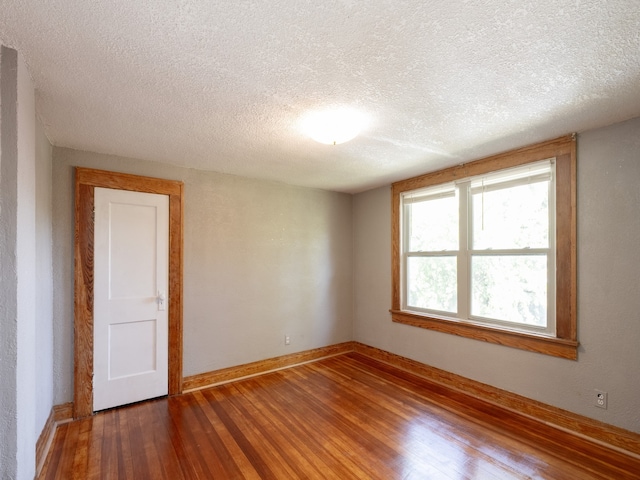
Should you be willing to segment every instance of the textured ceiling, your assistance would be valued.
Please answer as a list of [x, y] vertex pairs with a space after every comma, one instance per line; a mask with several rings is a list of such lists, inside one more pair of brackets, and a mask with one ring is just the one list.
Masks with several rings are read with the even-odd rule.
[[[640, 115], [640, 2], [636, 0], [263, 0], [155, 0], [58, 0], [0, 0], [0, 42], [20, 51], [29, 66], [37, 92], [38, 113], [53, 144], [331, 190], [357, 192], [411, 176], [566, 134], [609, 124]], [[299, 133], [298, 121], [308, 110], [331, 105], [345, 105], [359, 108], [372, 118], [366, 130], [353, 141], [337, 146], [320, 145]]]

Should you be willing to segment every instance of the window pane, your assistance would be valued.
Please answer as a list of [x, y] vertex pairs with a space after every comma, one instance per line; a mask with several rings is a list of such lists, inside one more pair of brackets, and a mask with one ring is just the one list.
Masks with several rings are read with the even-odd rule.
[[408, 251], [429, 251], [458, 250], [458, 203], [457, 196], [453, 195], [443, 198], [438, 198], [407, 204], [407, 220], [409, 224], [409, 244]]
[[472, 256], [472, 297], [471, 314], [488, 318], [530, 325], [545, 327], [547, 319], [547, 257], [543, 255], [495, 256], [477, 256]]
[[457, 274], [456, 270], [457, 260], [456, 256], [439, 256], [435, 257], [408, 257], [408, 269], [407, 302], [408, 306], [454, 313], [457, 313]]
[[547, 248], [549, 243], [548, 197], [549, 187], [548, 180], [534, 183], [476, 193], [472, 194], [473, 224], [473, 249], [479, 250], [483, 249], [538, 248]]

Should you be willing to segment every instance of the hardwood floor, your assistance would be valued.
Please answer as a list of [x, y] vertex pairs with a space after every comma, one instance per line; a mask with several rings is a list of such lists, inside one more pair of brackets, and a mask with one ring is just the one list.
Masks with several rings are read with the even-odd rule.
[[513, 414], [354, 352], [312, 363], [171, 398], [160, 399], [102, 412], [91, 417], [59, 426], [40, 477], [46, 479], [418, 479], [625, 479], [640, 478], [640, 461]]

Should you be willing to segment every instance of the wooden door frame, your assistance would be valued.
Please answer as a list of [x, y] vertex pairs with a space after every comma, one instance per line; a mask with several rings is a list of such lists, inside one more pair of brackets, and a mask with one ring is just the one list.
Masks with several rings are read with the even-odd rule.
[[74, 308], [74, 391], [73, 418], [87, 417], [93, 414], [93, 332], [94, 258], [94, 188], [99, 187], [148, 193], [169, 195], [169, 235], [168, 350], [168, 395], [182, 394], [183, 382], [182, 369], [183, 347], [183, 225], [184, 210], [182, 182], [85, 168], [75, 167], [75, 177]]

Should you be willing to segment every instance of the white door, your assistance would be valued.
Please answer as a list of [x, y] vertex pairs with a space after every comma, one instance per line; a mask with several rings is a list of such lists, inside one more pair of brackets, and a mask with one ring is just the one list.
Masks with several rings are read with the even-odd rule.
[[94, 253], [94, 351], [93, 410], [96, 411], [168, 394], [168, 262], [169, 196], [102, 188], [95, 188]]

